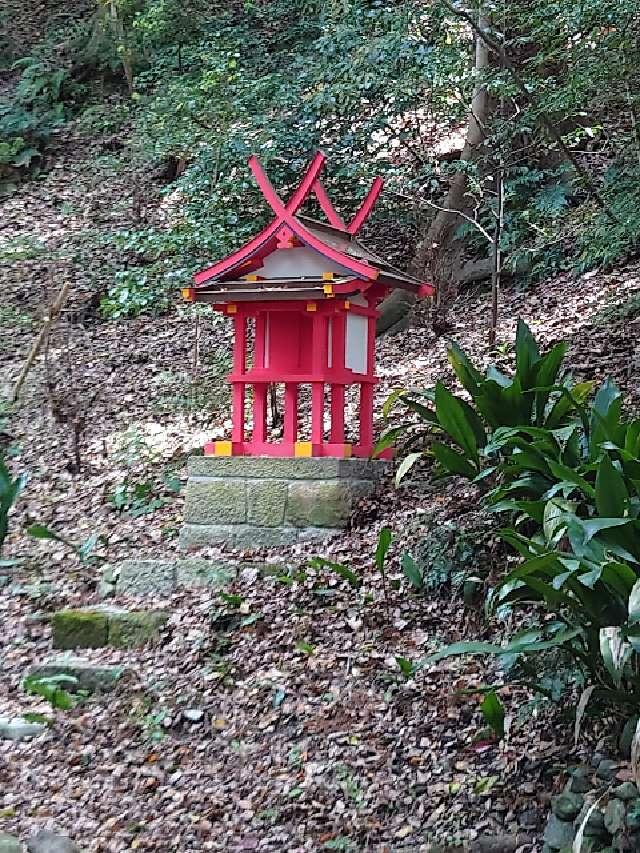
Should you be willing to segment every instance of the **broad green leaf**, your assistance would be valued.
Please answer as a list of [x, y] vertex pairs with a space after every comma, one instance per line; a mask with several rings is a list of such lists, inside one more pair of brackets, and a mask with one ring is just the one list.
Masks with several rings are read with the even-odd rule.
[[412, 677], [415, 673], [415, 666], [411, 661], [404, 657], [396, 656], [396, 662], [403, 676], [408, 679]]
[[377, 457], [382, 452], [395, 444], [397, 440], [410, 431], [415, 425], [413, 422], [406, 422], [386, 431], [380, 438], [379, 438], [374, 447], [372, 453], [373, 458]]
[[601, 516], [612, 518], [625, 516], [628, 510], [628, 500], [629, 496], [622, 476], [618, 469], [614, 466], [608, 454], [604, 453], [602, 458], [598, 465], [595, 488], [595, 501], [598, 512]]
[[545, 640], [531, 641], [517, 641], [508, 643], [502, 646], [482, 641], [464, 641], [452, 644], [440, 650], [426, 659], [425, 664], [431, 664], [450, 656], [466, 655], [489, 654], [502, 655], [518, 653], [527, 654], [545, 650], [564, 645], [582, 634], [582, 628], [570, 628], [558, 633], [553, 637]]
[[489, 366], [487, 370], [487, 379], [495, 382], [499, 385], [504, 388], [511, 386], [513, 380], [505, 375], [494, 366]]
[[412, 586], [419, 591], [423, 589], [424, 581], [422, 572], [419, 566], [409, 553], [404, 553], [401, 558], [401, 565], [404, 575]]
[[536, 365], [535, 374], [535, 384], [541, 390], [546, 386], [553, 386], [556, 384], [559, 370], [569, 345], [565, 342], [561, 342], [553, 347], [549, 352], [542, 356]]
[[558, 344], [542, 357], [532, 370], [535, 389], [535, 402], [536, 424], [543, 425], [548, 402], [554, 389], [558, 374], [567, 349], [567, 344], [563, 342]]
[[45, 526], [40, 524], [33, 524], [26, 529], [26, 533], [30, 536], [37, 539], [45, 539], [63, 542], [65, 540], [58, 534], [56, 532]]
[[376, 548], [375, 557], [375, 565], [379, 572], [384, 573], [385, 559], [393, 538], [392, 530], [385, 526], [380, 531]]
[[409, 471], [423, 455], [422, 452], [414, 452], [407, 455], [402, 461], [398, 467], [395, 477], [395, 483], [397, 487]]
[[486, 694], [479, 707], [487, 724], [491, 727], [498, 739], [504, 738], [505, 732], [504, 722], [505, 718], [504, 706], [495, 692], [491, 691]]
[[448, 350], [448, 358], [457, 377], [467, 392], [474, 398], [485, 378], [482, 375], [471, 363], [465, 354], [456, 343], [451, 343]]
[[618, 429], [620, 425], [621, 403], [621, 395], [620, 391], [614, 382], [608, 378], [599, 389], [594, 400], [591, 411], [589, 443], [590, 459], [597, 458], [601, 445], [606, 441], [616, 442]]
[[568, 415], [572, 413], [578, 406], [582, 405], [592, 391], [594, 383], [592, 381], [574, 384], [570, 389], [564, 389], [559, 398], [552, 407], [545, 421], [545, 425], [551, 429], [555, 428], [563, 424]]
[[435, 398], [436, 404], [436, 414], [440, 424], [454, 442], [460, 447], [477, 463], [478, 457], [478, 444], [474, 428], [471, 424], [468, 413], [472, 409], [467, 405], [466, 410], [461, 401], [448, 391], [442, 382], [438, 382], [436, 386]]
[[628, 619], [630, 623], [636, 623], [640, 622], [640, 579], [634, 585], [629, 596], [628, 607]]
[[516, 374], [523, 389], [530, 387], [530, 380], [533, 366], [536, 365], [540, 358], [540, 353], [535, 340], [527, 324], [520, 318], [517, 323], [516, 340]]
[[362, 579], [346, 566], [342, 564], [320, 557], [310, 559], [309, 564], [314, 568], [327, 568], [331, 570], [344, 580], [346, 580], [352, 588], [357, 589], [361, 586]]
[[640, 456], [640, 419], [637, 419], [628, 424], [625, 436], [625, 441], [624, 450], [633, 457], [637, 457]]
[[387, 418], [391, 410], [395, 405], [398, 400], [405, 395], [406, 391], [404, 388], [398, 388], [391, 392], [391, 393], [384, 402], [382, 410], [383, 417]]
[[543, 521], [544, 509], [547, 503], [543, 501], [511, 500], [504, 500], [492, 505], [489, 508], [491, 512], [520, 511], [525, 516], [534, 520], [537, 524], [542, 525]]
[[548, 463], [551, 471], [558, 479], [571, 482], [576, 486], [588, 497], [595, 497], [595, 491], [592, 485], [582, 476], [576, 471], [563, 464], [550, 460]]
[[[617, 592], [624, 602], [624, 600], [630, 600], [633, 589], [637, 579], [637, 575], [630, 566], [625, 563], [618, 561], [609, 561], [603, 565], [601, 579], [606, 585]], [[638, 605], [640, 608], [640, 590], [639, 595]], [[631, 615], [631, 611], [629, 607], [629, 615]]]
[[607, 379], [600, 387], [597, 392], [593, 404], [593, 411], [600, 415], [602, 418], [606, 418], [614, 402], [619, 399], [621, 394], [620, 390], [616, 384], [612, 379]]
[[594, 518], [582, 522], [582, 526], [585, 532], [585, 541], [588, 542], [594, 536], [601, 531], [632, 524], [628, 518]]
[[632, 647], [624, 638], [621, 628], [617, 626], [613, 626], [600, 629], [600, 649], [605, 666], [612, 678], [616, 687], [620, 687], [625, 667], [633, 651]]
[[409, 409], [417, 414], [420, 418], [422, 420], [432, 424], [437, 425], [438, 421], [435, 411], [422, 403], [408, 396], [402, 398], [403, 404]]
[[478, 471], [464, 455], [439, 442], [433, 442], [430, 447], [432, 453], [440, 465], [445, 475], [459, 474], [473, 480]]

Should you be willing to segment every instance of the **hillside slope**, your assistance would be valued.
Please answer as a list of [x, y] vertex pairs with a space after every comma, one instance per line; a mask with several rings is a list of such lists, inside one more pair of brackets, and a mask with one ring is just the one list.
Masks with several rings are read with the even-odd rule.
[[[477, 496], [471, 486], [415, 484], [396, 491], [390, 483], [360, 510], [350, 531], [321, 550], [363, 572], [369, 600], [324, 570], [296, 574], [319, 549], [316, 545], [268, 556], [293, 569], [285, 583], [252, 569], [239, 571], [229, 591], [241, 598], [245, 619], [225, 630], [217, 593], [202, 588], [148, 601], [171, 612], [160, 643], [140, 651], [93, 650], [90, 659], [129, 666], [132, 674], [108, 702], [94, 697], [67, 712], [55, 712], [50, 730], [31, 746], [0, 741], [0, 828], [26, 835], [39, 826], [63, 829], [87, 850], [322, 850], [429, 850], [435, 842], [456, 849], [485, 833], [502, 836], [505, 849], [536, 850], [550, 794], [563, 783], [555, 760], [583, 757], [601, 743], [601, 732], [593, 729], [577, 753], [554, 728], [554, 717], [515, 718], [528, 697], [511, 695], [512, 737], [500, 747], [487, 736], [476, 707], [485, 672], [472, 661], [443, 662], [403, 679], [396, 658], [420, 660], [441, 644], [487, 630], [476, 611], [466, 609], [448, 585], [426, 597], [413, 596], [400, 582], [398, 556], [419, 544], [445, 520], [460, 525], [476, 512]], [[97, 555], [108, 558], [173, 555], [182, 511], [175, 480], [185, 481], [185, 456], [226, 424], [228, 401], [222, 382], [229, 343], [228, 329], [206, 316], [198, 324], [200, 362], [192, 368], [195, 319], [177, 307], [162, 316], [107, 322], [98, 317], [93, 297], [110, 277], [109, 257], [94, 236], [131, 220], [142, 181], [147, 181], [148, 216], [164, 216], [153, 177], [131, 170], [112, 143], [71, 128], [52, 151], [49, 172], [0, 203], [0, 378], [10, 390], [50, 300], [66, 277], [72, 295], [49, 345], [49, 389], [44, 355], [38, 358], [17, 405], [0, 410], [2, 441], [10, 449], [11, 467], [30, 476], [13, 521], [6, 554], [22, 560], [16, 584], [0, 590], [2, 670], [0, 713], [52, 712], [19, 686], [26, 670], [51, 652], [50, 611], [97, 601], [97, 567], [79, 563], [61, 543], [31, 540], [22, 533], [28, 523], [46, 524], [77, 544], [98, 533]], [[631, 262], [610, 271], [556, 279], [502, 294], [498, 361], [508, 363], [517, 316], [525, 318], [542, 342], [570, 340], [570, 361], [579, 376], [615, 376], [634, 406], [639, 404], [640, 262]], [[379, 340], [378, 426], [383, 400], [398, 385], [429, 387], [439, 378], [451, 378], [444, 339], [434, 337], [423, 305], [404, 334]], [[453, 306], [454, 338], [481, 362], [492, 360], [486, 345], [488, 293], [475, 289], [460, 295]], [[399, 582], [386, 602], [371, 562], [378, 530], [385, 523], [396, 532], [388, 575]], [[149, 483], [153, 496], [166, 502], [136, 518], [118, 508], [118, 489]], [[81, 471], [70, 474], [72, 418], [99, 387], [79, 442]], [[238, 566], [253, 555], [225, 554], [229, 566]], [[53, 420], [51, 402], [67, 411], [67, 422]], [[137, 603], [120, 595], [115, 604]]]

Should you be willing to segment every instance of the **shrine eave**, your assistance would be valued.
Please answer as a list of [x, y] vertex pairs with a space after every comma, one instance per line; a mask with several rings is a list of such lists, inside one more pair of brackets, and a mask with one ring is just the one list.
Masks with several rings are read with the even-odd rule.
[[[383, 185], [382, 178], [376, 178], [361, 205], [349, 223], [344, 222], [333, 206], [320, 180], [326, 157], [319, 151], [309, 165], [300, 183], [287, 202], [283, 202], [273, 188], [261, 165], [255, 157], [249, 158], [249, 165], [262, 192], [274, 215], [271, 222], [243, 246], [221, 260], [195, 274], [194, 287], [185, 289], [184, 294], [189, 301], [219, 302], [254, 299], [258, 301], [270, 300], [323, 298], [338, 294], [346, 296], [375, 287], [378, 296], [398, 287], [422, 297], [434, 292], [431, 287], [387, 263], [358, 240], [356, 236], [373, 209]], [[327, 276], [338, 278], [348, 270], [349, 278], [335, 280], [334, 293], [327, 292], [325, 276], [317, 280], [307, 277], [275, 280], [249, 274], [260, 270], [265, 259], [280, 248], [307, 246], [327, 260]], [[315, 196], [328, 221], [322, 222], [297, 212], [311, 195]], [[330, 272], [338, 266], [341, 272]]]

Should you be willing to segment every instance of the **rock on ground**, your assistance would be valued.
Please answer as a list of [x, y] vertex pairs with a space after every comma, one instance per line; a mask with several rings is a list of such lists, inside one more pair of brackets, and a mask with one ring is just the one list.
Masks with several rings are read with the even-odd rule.
[[21, 717], [15, 717], [11, 718], [4, 716], [0, 716], [0, 739], [19, 741], [31, 739], [47, 731], [47, 726], [41, 723], [31, 722]]
[[23, 844], [14, 836], [0, 832], [0, 853], [23, 853]]
[[48, 678], [58, 675], [66, 675], [76, 679], [75, 690], [84, 690], [90, 693], [112, 690], [125, 672], [124, 666], [113, 666], [93, 663], [82, 658], [76, 657], [58, 656], [46, 660], [42, 663], [34, 665], [29, 671], [29, 676], [36, 678]]
[[27, 849], [28, 853], [82, 853], [81, 848], [76, 845], [70, 838], [47, 831], [42, 831], [27, 841]]

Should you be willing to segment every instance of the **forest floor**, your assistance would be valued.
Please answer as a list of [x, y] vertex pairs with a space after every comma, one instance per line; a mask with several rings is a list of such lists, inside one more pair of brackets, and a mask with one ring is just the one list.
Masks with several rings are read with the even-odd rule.
[[[187, 455], [225, 426], [227, 398], [222, 381], [229, 343], [228, 331], [212, 318], [200, 318], [200, 361], [193, 367], [194, 317], [179, 307], [160, 317], [103, 322], [91, 298], [104, 284], [108, 250], [93, 238], [130, 222], [144, 176], [131, 174], [109, 140], [62, 134], [41, 180], [24, 185], [0, 206], [0, 384], [6, 400], [52, 297], [67, 277], [73, 290], [48, 349], [48, 366], [40, 355], [15, 406], [0, 402], [0, 435], [15, 470], [29, 475], [3, 556], [20, 558], [18, 582], [0, 591], [0, 713], [44, 712], [53, 716], [49, 732], [29, 744], [0, 741], [0, 829], [24, 836], [43, 826], [65, 831], [86, 850], [306, 850], [427, 851], [436, 843], [463, 850], [480, 835], [516, 835], [521, 851], [537, 851], [550, 796], [562, 786], [565, 765], [606, 746], [604, 735], [589, 728], [577, 752], [569, 739], [570, 726], [544, 707], [536, 711], [524, 694], [501, 690], [511, 721], [509, 737], [498, 745], [484, 730], [477, 703], [488, 673], [480, 661], [452, 659], [403, 677], [396, 658], [419, 661], [448, 641], [486, 636], [487, 626], [448, 586], [426, 596], [412, 595], [403, 582], [397, 559], [445, 521], [457, 524], [478, 510], [472, 486], [410, 483], [396, 491], [390, 481], [358, 510], [347, 533], [324, 545], [308, 545], [270, 554], [226, 553], [223, 559], [238, 567], [250, 558], [283, 560], [296, 570], [318, 553], [348, 563], [366, 579], [360, 592], [317, 569], [288, 584], [246, 568], [226, 590], [241, 597], [243, 618], [221, 634], [219, 593], [202, 587], [144, 601], [171, 612], [160, 643], [135, 651], [100, 649], [85, 653], [91, 660], [126, 664], [130, 673], [117, 692], [56, 713], [20, 687], [27, 669], [52, 653], [48, 614], [62, 607], [98, 603], [99, 564], [82, 564], [64, 544], [24, 536], [28, 524], [43, 523], [77, 544], [99, 533], [94, 556], [105, 560], [176, 555]], [[638, 405], [640, 265], [631, 263], [610, 271], [560, 277], [540, 285], [502, 293], [498, 361], [509, 364], [516, 318], [523, 317], [544, 345], [568, 338], [574, 373], [598, 379], [612, 374]], [[406, 333], [380, 340], [377, 412], [390, 391], [402, 385], [429, 387], [438, 379], [451, 380], [444, 339], [433, 336], [425, 307], [417, 311]], [[482, 364], [492, 360], [486, 342], [489, 294], [476, 289], [460, 296], [453, 307], [454, 338]], [[395, 532], [389, 565], [388, 601], [372, 565], [378, 530], [385, 524]], [[79, 439], [81, 472], [72, 474], [73, 442], [69, 420], [83, 413], [87, 423]], [[116, 504], [137, 485], [144, 486], [140, 515]], [[163, 215], [157, 188], [150, 185], [148, 217]], [[127, 605], [135, 601], [119, 595], [113, 603]]]

